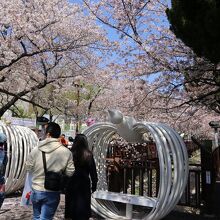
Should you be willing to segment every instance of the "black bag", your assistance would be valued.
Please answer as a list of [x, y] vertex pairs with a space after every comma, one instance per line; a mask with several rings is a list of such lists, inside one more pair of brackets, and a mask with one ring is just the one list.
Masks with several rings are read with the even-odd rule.
[[63, 191], [64, 185], [64, 176], [60, 170], [60, 172], [48, 171], [47, 170], [46, 165], [46, 161], [45, 152], [42, 152], [43, 161], [45, 176], [44, 188], [48, 190], [57, 191]]
[[44, 185], [45, 189], [55, 191], [60, 191], [62, 188], [62, 182], [61, 178], [62, 180], [62, 175], [59, 173], [51, 171], [47, 171], [45, 174], [45, 180]]

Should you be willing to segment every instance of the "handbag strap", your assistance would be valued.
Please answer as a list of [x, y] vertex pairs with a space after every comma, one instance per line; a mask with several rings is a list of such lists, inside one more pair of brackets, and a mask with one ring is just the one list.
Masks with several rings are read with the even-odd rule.
[[46, 174], [47, 170], [46, 163], [46, 159], [45, 152], [42, 151], [43, 164], [44, 168], [44, 171]]
[[[46, 174], [47, 171], [46, 160], [45, 152], [42, 151], [43, 164], [44, 168], [44, 173]], [[62, 173], [63, 173], [62, 169], [61, 172]]]

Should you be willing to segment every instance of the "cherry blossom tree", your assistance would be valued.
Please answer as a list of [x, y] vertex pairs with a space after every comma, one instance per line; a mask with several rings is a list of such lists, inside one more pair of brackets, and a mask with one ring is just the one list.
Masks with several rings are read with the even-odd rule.
[[125, 59], [120, 59], [120, 63], [114, 64], [117, 68], [122, 77], [127, 76], [140, 77], [146, 79], [154, 79], [155, 86], [153, 88], [152, 93], [156, 87], [160, 98], [163, 111], [174, 111], [174, 107], [183, 107], [189, 110], [191, 105], [197, 105], [199, 110], [203, 105], [219, 114], [219, 72], [217, 67], [200, 58], [196, 57], [192, 50], [184, 45], [170, 30], [166, 15], [166, 11], [169, 7], [169, 1], [163, 0], [157, 0], [153, 1], [145, 0], [113, 0], [93, 1], [83, 0], [84, 4], [88, 7], [89, 11], [94, 14], [98, 20], [107, 27], [113, 29], [118, 36], [118, 43], [121, 50], [120, 55]]
[[[65, 0], [53, 0], [49, 1], [37, 0], [30, 1], [26, 0], [17, 0], [11, 1], [7, 0], [0, 3], [0, 46], [1, 50], [0, 59], [0, 90], [1, 100], [0, 116], [18, 100], [29, 102], [34, 102], [30, 93], [43, 88], [48, 84], [59, 84], [63, 79], [67, 79], [86, 72], [90, 65], [95, 65], [98, 54], [93, 52], [96, 50], [100, 53], [102, 49], [106, 49], [106, 39], [104, 33], [96, 24], [92, 16], [85, 14], [80, 6], [76, 4], [71, 4]], [[34, 103], [37, 106], [44, 107], [37, 103]]]
[[[37, 115], [40, 108], [44, 109], [41, 114], [48, 110], [53, 114], [64, 113], [68, 116], [74, 116], [83, 120], [90, 116], [105, 120], [106, 114], [104, 113], [109, 107], [121, 110], [124, 114], [133, 116], [139, 120], [155, 121], [168, 123], [181, 132], [199, 131], [202, 120], [207, 113], [204, 105], [217, 112], [218, 108], [217, 104], [211, 104], [210, 96], [214, 102], [218, 98], [213, 95], [213, 91], [218, 90], [218, 81], [209, 81], [212, 87], [198, 82], [199, 72], [203, 71], [202, 79], [206, 81], [207, 75], [213, 77], [212, 67], [203, 60], [196, 57], [192, 50], [184, 45], [170, 30], [165, 11], [168, 7], [168, 2], [164, 0], [82, 0], [85, 5], [70, 3], [66, 0], [53, 0], [46, 2], [42, 0], [16, 0], [12, 1], [8, 0], [0, 3], [0, 16], [1, 20], [0, 27], [0, 89], [1, 101], [0, 116], [20, 100], [34, 104]], [[106, 41], [106, 34], [110, 29], [114, 31], [115, 37]], [[80, 81], [76, 87], [76, 81]], [[78, 75], [82, 78], [77, 80]], [[196, 123], [190, 124], [193, 120]], [[101, 22], [97, 24], [97, 19]]]

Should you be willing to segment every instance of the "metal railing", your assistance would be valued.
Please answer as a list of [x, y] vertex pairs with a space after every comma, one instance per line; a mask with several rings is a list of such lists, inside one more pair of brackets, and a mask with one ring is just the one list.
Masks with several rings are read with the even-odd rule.
[[[112, 184], [111, 179], [112, 172], [117, 172], [117, 177], [113, 180], [118, 182], [114, 184], [117, 185], [117, 189], [115, 191], [113, 186], [110, 191], [122, 192], [126, 194], [140, 195], [141, 196], [157, 197], [159, 186], [160, 178], [158, 160], [148, 160], [146, 163], [135, 161], [126, 160], [120, 161], [121, 166], [115, 171], [109, 170], [108, 174], [109, 186]], [[201, 164], [190, 164], [188, 183], [183, 194], [181, 199], [177, 205], [188, 206], [198, 208], [202, 205], [201, 193], [202, 189], [201, 190], [202, 185], [201, 178]]]

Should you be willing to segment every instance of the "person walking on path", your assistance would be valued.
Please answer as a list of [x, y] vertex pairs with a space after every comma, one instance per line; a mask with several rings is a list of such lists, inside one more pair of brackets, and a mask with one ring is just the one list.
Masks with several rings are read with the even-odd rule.
[[[96, 191], [97, 183], [98, 181], [96, 167], [92, 152], [89, 150], [86, 136], [82, 134], [77, 134], [75, 138], [73, 146], [71, 150], [73, 154], [73, 159], [75, 167], [75, 171], [73, 175], [70, 179], [67, 185], [65, 197], [65, 219], [78, 220], [88, 220], [91, 216], [91, 192]], [[89, 181], [91, 177], [91, 182]]]
[[68, 147], [68, 141], [65, 137], [65, 134], [62, 134], [60, 137], [60, 142], [64, 145], [62, 146]]
[[5, 195], [5, 176], [6, 166], [8, 161], [7, 154], [6, 146], [7, 138], [5, 134], [4, 133], [0, 133], [0, 209], [4, 201]]
[[47, 165], [47, 170], [55, 172], [59, 172], [62, 171], [65, 175], [70, 176], [74, 173], [74, 166], [71, 152], [65, 147], [61, 144], [58, 138], [60, 137], [61, 130], [59, 125], [53, 122], [49, 122], [46, 128], [46, 139], [40, 142], [39, 141], [39, 146], [34, 148], [29, 155], [28, 159], [26, 162], [26, 167], [27, 171], [32, 173], [32, 188], [31, 199], [33, 206], [33, 220], [52, 220], [58, 206], [60, 199], [60, 191], [56, 191], [46, 190], [44, 186], [45, 179], [45, 175], [43, 163], [42, 152], [45, 152]]

